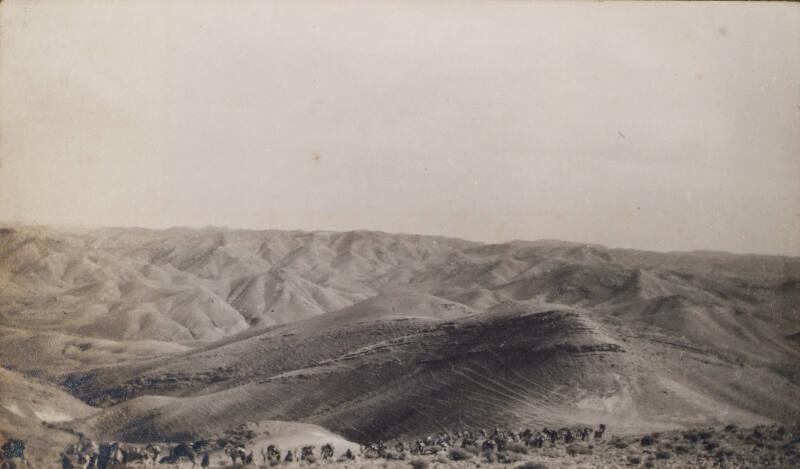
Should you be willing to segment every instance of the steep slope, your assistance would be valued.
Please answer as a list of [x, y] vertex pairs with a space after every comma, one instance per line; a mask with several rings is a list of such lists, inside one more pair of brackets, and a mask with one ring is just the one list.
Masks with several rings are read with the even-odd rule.
[[[625, 431], [727, 422], [755, 423], [800, 417], [797, 386], [777, 372], [738, 363], [713, 351], [695, 348], [675, 337], [654, 334], [634, 336], [616, 335], [581, 311], [544, 304], [536, 306], [510, 302], [489, 312], [451, 321], [400, 318], [354, 321], [346, 318], [325, 322], [319, 318], [274, 328], [166, 360], [158, 360], [132, 367], [98, 370], [90, 375], [73, 375], [67, 383], [87, 401], [113, 406], [88, 423], [122, 438], [145, 441], [149, 438], [177, 439], [200, 436], [240, 421], [291, 420], [316, 423], [360, 442], [376, 437], [415, 436], [445, 428], [496, 425], [517, 426], [607, 423]], [[204, 415], [207, 423], [194, 425], [191, 415]]]

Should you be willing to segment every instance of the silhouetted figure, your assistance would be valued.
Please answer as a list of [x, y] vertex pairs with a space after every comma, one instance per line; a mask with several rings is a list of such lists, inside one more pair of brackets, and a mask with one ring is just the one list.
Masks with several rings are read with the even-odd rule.
[[601, 439], [606, 429], [606, 428], [605, 424], [600, 424], [598, 428], [599, 429], [595, 431], [594, 435], [595, 439]]
[[334, 448], [332, 444], [328, 443], [321, 447], [321, 455], [323, 460], [326, 460], [332, 458], [334, 454]]

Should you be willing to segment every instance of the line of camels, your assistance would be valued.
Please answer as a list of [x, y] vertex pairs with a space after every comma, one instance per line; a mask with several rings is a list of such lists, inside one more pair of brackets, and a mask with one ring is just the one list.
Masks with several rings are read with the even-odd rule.
[[[169, 448], [168, 453], [163, 455], [161, 447], [155, 444], [140, 446], [111, 442], [97, 443], [79, 433], [79, 442], [66, 447], [60, 454], [61, 469], [110, 469], [134, 466], [178, 465], [183, 461], [191, 462], [193, 469], [199, 464], [204, 469], [210, 466], [210, 452], [221, 449], [235, 467], [237, 463], [243, 466], [255, 464], [257, 456], [244, 443], [222, 439], [214, 440], [199, 440], [192, 443], [179, 443]], [[367, 459], [402, 459], [405, 454], [420, 455], [431, 455], [454, 448], [472, 449], [482, 452], [503, 451], [511, 444], [521, 444], [531, 448], [542, 448], [548, 441], [552, 446], [562, 442], [568, 444], [578, 440], [602, 439], [607, 427], [601, 423], [596, 430], [586, 427], [533, 430], [527, 429], [517, 432], [497, 428], [491, 432], [481, 429], [476, 431], [466, 430], [451, 433], [446, 431], [417, 440], [411, 445], [399, 440], [390, 446], [382, 441], [361, 445], [357, 455], [349, 448], [339, 455], [338, 461], [355, 460], [359, 457]], [[273, 466], [295, 462], [309, 464], [317, 462], [316, 447], [311, 445], [290, 449], [284, 452], [277, 446], [271, 443], [259, 451], [263, 464]], [[0, 455], [0, 469], [25, 469], [25, 442], [12, 439], [3, 446]], [[319, 456], [323, 461], [334, 460], [335, 452], [334, 444], [328, 443], [321, 446]]]

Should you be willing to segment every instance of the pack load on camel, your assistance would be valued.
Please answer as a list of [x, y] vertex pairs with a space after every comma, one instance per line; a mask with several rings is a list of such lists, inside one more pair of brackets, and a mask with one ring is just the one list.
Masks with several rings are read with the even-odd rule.
[[271, 444], [266, 447], [261, 449], [261, 452], [263, 463], [267, 465], [268, 461], [270, 465], [276, 465], [281, 462], [281, 452], [280, 448], [275, 445]]
[[313, 463], [315, 458], [314, 451], [315, 446], [309, 445], [311, 446], [306, 446], [302, 447], [300, 460], [306, 462]]
[[162, 458], [158, 463], [165, 464], [179, 464], [181, 460], [185, 459], [192, 463], [192, 469], [197, 465], [196, 454], [192, 446], [186, 443], [181, 443], [170, 449], [169, 455]]

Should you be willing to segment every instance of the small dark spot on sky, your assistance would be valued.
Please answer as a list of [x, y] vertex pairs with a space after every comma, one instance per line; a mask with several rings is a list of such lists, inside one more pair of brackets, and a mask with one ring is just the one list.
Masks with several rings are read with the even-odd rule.
[[725, 27], [719, 27], [718, 29], [718, 33], [722, 36], [726, 36], [728, 31], [727, 30]]
[[317, 152], [313, 152], [312, 155], [312, 160], [315, 161], [320, 161], [320, 154]]
[[698, 73], [697, 72], [696, 77], [698, 80], [702, 80], [704, 79], [704, 75], [702, 73]]
[[624, 134], [620, 131], [618, 131], [618, 133], [622, 138], [626, 138]]

